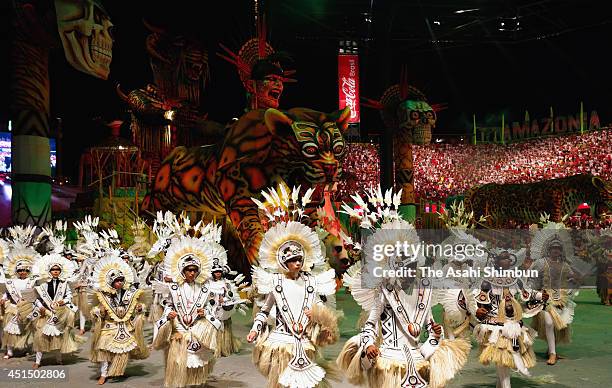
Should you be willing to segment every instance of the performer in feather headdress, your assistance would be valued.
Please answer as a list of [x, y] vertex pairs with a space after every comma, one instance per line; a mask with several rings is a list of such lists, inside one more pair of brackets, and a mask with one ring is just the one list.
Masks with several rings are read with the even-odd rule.
[[168, 286], [168, 290], [161, 293], [169, 295], [161, 301], [164, 309], [161, 319], [156, 323], [158, 331], [153, 343], [155, 348], [165, 350], [166, 364], [164, 385], [170, 387], [180, 387], [204, 384], [214, 365], [214, 355], [216, 351], [218, 330], [221, 323], [208, 307], [213, 299], [206, 284], [211, 275], [212, 263], [215, 253], [211, 245], [195, 237], [181, 236], [173, 240], [165, 255], [164, 264], [164, 273], [172, 278], [171, 283], [161, 283]]
[[[278, 192], [272, 189], [261, 194], [267, 199], [267, 205], [253, 199], [268, 219], [268, 228], [259, 249], [259, 267], [253, 267], [253, 281], [259, 294], [267, 295], [247, 338], [248, 343], [258, 339], [253, 352], [253, 361], [259, 370], [268, 380], [268, 387], [311, 388], [323, 382], [327, 372], [314, 361], [318, 347], [334, 343], [338, 338], [337, 313], [325, 306], [324, 298], [335, 293], [335, 273], [332, 268], [317, 275], [311, 274], [312, 268], [324, 264], [324, 257], [321, 243], [316, 232], [300, 222], [304, 214], [304, 207], [310, 202], [311, 189], [299, 200], [299, 187], [289, 192], [281, 185]], [[269, 330], [267, 322], [269, 313], [274, 306], [276, 310], [276, 324], [273, 330]]]
[[99, 222], [98, 216], [93, 218], [87, 215], [82, 222], [74, 222], [74, 226], [78, 234], [77, 251], [75, 254], [79, 268], [75, 286], [75, 290], [74, 303], [77, 305], [79, 313], [79, 332], [82, 336], [85, 332], [86, 321], [90, 319], [90, 306], [88, 298], [88, 292], [90, 285], [91, 276], [94, 266], [97, 261], [105, 252], [99, 248], [98, 241], [100, 237], [97, 231]]
[[[11, 251], [32, 250], [36, 242], [35, 235], [35, 228], [31, 226], [24, 226], [16, 225], [11, 227], [7, 228], [8, 234], [5, 240], [0, 237], [0, 286], [3, 286], [4, 279], [16, 276], [16, 274], [11, 274], [10, 272], [5, 275], [5, 271], [7, 267], [9, 255]], [[4, 333], [3, 326], [11, 323], [6, 320], [7, 306], [0, 304], [0, 337], [2, 345], [6, 345], [6, 341], [1, 334]], [[0, 293], [4, 293], [4, 286], [0, 292]]]
[[[358, 263], [342, 279], [358, 304], [369, 314], [360, 334], [348, 340], [336, 361], [351, 383], [379, 388], [406, 387], [443, 387], [466, 364], [470, 345], [465, 339], [445, 340], [442, 327], [433, 320], [431, 305], [433, 290], [433, 280], [419, 275], [421, 271], [416, 271], [417, 267], [424, 265], [424, 257], [420, 253], [410, 257], [409, 253], [375, 256], [376, 246], [416, 245], [421, 242], [413, 225], [405, 221], [398, 212], [401, 201], [401, 190], [395, 194], [390, 190], [383, 195], [380, 188], [369, 190], [365, 200], [358, 195], [351, 196], [358, 206], [342, 205], [343, 211], [360, 221], [360, 226], [365, 235], [370, 233], [363, 246], [364, 264]], [[414, 271], [412, 276], [407, 272], [402, 276], [385, 275], [386, 271], [409, 271]], [[420, 338], [424, 327], [427, 331], [427, 340], [423, 343]]]
[[[479, 280], [477, 276], [460, 276], [456, 275], [446, 277], [434, 291], [432, 306], [439, 304], [443, 307], [442, 319], [445, 336], [451, 340], [457, 337], [469, 339], [472, 333], [471, 329], [476, 323], [475, 314], [477, 307], [472, 285]], [[477, 249], [457, 252], [446, 247], [465, 246], [475, 247], [483, 243], [467, 233], [463, 227], [458, 225], [452, 225], [446, 224], [451, 235], [440, 244], [442, 248], [439, 253], [434, 259], [434, 268], [442, 271], [443, 274], [455, 273], [459, 274], [472, 268], [475, 264], [486, 260], [486, 251]]]
[[[217, 332], [217, 345], [215, 357], [226, 357], [231, 355], [240, 351], [240, 341], [233, 334], [231, 317], [236, 312], [246, 315], [244, 304], [248, 301], [240, 298], [239, 291], [240, 284], [244, 279], [244, 275], [239, 275], [230, 268], [227, 263], [227, 253], [220, 243], [221, 237], [221, 227], [213, 223], [211, 223], [200, 229], [200, 238], [206, 241], [212, 249], [212, 262], [211, 277], [206, 283], [207, 287], [213, 295], [208, 307], [211, 311], [211, 315], [219, 317], [220, 323]], [[232, 280], [225, 278], [229, 274], [237, 276]]]
[[138, 275], [135, 283], [141, 284], [145, 287], [148, 286], [147, 281], [147, 277], [151, 269], [151, 265], [146, 259], [148, 253], [151, 248], [151, 244], [149, 243], [147, 225], [139, 219], [136, 219], [131, 227], [134, 237], [134, 242], [127, 250], [133, 259], [132, 265], [135, 269]]
[[575, 303], [573, 299], [576, 287], [575, 280], [580, 277], [570, 265], [574, 259], [574, 249], [569, 230], [561, 223], [548, 222], [540, 229], [535, 230], [530, 249], [531, 257], [534, 261], [532, 268], [538, 270], [539, 277], [533, 280], [533, 288], [549, 296], [542, 310], [532, 319], [532, 327], [537, 330], [540, 338], [546, 339], [548, 346], [548, 365], [553, 365], [557, 362], [556, 343], [569, 343], [571, 339], [571, 325], [574, 315]]
[[[474, 329], [474, 336], [481, 349], [479, 360], [483, 365], [495, 364], [497, 368], [497, 387], [504, 388], [511, 388], [510, 369], [516, 370], [526, 376], [531, 376], [528, 369], [535, 366], [535, 355], [533, 349], [533, 341], [537, 334], [533, 329], [523, 323], [523, 319], [535, 315], [541, 308], [548, 296], [540, 292], [530, 290], [526, 279], [506, 276], [495, 276], [482, 279], [478, 288], [474, 292], [477, 304], [476, 316], [478, 323]], [[484, 266], [493, 267], [497, 270], [509, 270], [519, 268], [523, 263], [526, 253], [526, 248], [516, 251], [508, 249], [497, 248], [489, 251], [488, 261]]]
[[[4, 308], [3, 317], [4, 326], [2, 332], [2, 345], [6, 347], [5, 359], [11, 358], [16, 350], [20, 351], [25, 350], [32, 345], [32, 329], [28, 318], [33, 311], [33, 303], [22, 298], [22, 291], [33, 288], [36, 279], [31, 272], [33, 262], [39, 258], [39, 254], [31, 247], [14, 246], [10, 251], [7, 258], [3, 263], [4, 273], [4, 278], [0, 280], [0, 287], [6, 289], [0, 301], [0, 305]], [[8, 249], [8, 245], [0, 240], [0, 256], [4, 256], [3, 252]]]
[[129, 359], [143, 359], [149, 357], [149, 350], [145, 343], [143, 332], [145, 297], [145, 291], [132, 288], [134, 279], [132, 268], [114, 252], [99, 260], [94, 266], [92, 280], [92, 286], [94, 290], [91, 314], [94, 324], [90, 360], [100, 363], [100, 376], [97, 384], [105, 384], [107, 377], [120, 376], [124, 374]]
[[148, 318], [148, 322], [153, 323], [153, 342], [157, 335], [158, 325], [155, 323], [162, 318], [163, 310], [161, 303], [163, 299], [169, 295], [164, 293], [168, 287], [155, 287], [155, 285], [163, 284], [167, 279], [164, 270], [164, 264], [163, 259], [173, 240], [178, 238], [180, 235], [179, 231], [180, 227], [175, 215], [170, 211], [162, 212], [158, 210], [156, 219], [153, 226], [153, 232], [158, 238], [148, 252], [147, 258], [154, 259], [159, 255], [162, 259], [156, 262], [150, 270], [149, 275], [145, 281], [153, 286], [153, 298]]
[[77, 269], [75, 263], [64, 258], [61, 254], [52, 252], [38, 259], [33, 266], [33, 273], [40, 278], [40, 284], [34, 287], [37, 297], [35, 301], [36, 309], [32, 314], [35, 324], [35, 333], [33, 343], [33, 350], [37, 353], [34, 368], [40, 368], [43, 352], [59, 351], [57, 360], [61, 363], [61, 354], [75, 352], [78, 348], [78, 342], [84, 339], [75, 337], [73, 331], [77, 307], [72, 304], [72, 293], [68, 281]]

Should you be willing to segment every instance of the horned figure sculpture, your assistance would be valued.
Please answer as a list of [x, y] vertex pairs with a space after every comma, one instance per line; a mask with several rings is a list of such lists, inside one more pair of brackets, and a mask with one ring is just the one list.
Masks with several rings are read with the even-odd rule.
[[200, 112], [200, 101], [201, 93], [209, 77], [208, 54], [198, 41], [192, 38], [172, 33], [146, 21], [142, 21], [150, 33], [144, 43], [150, 59], [154, 82], [125, 94], [117, 84], [117, 94], [128, 104], [131, 114], [131, 126], [133, 141], [142, 151], [150, 153], [154, 157], [164, 157], [177, 146], [194, 146], [214, 143], [223, 133], [223, 125], [207, 120], [207, 114]]

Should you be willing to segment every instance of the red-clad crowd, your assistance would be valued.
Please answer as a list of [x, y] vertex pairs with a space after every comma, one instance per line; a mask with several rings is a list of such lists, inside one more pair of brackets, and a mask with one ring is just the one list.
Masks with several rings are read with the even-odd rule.
[[506, 145], [494, 144], [469, 145], [463, 144], [448, 145], [444, 144], [435, 144], [414, 147], [415, 187], [417, 194], [422, 198], [442, 200], [451, 195], [457, 195], [476, 185], [488, 183], [527, 183], [570, 176], [582, 173], [590, 173], [608, 180], [612, 180], [612, 130], [609, 129], [580, 135], [540, 139]]
[[[488, 183], [526, 183], [570, 176], [582, 173], [589, 173], [612, 181], [612, 128], [583, 134], [539, 139], [505, 145], [497, 144], [434, 144], [413, 147], [415, 169], [414, 173], [415, 189], [418, 198], [443, 201], [448, 196], [461, 194], [473, 186]], [[380, 175], [378, 149], [377, 145], [351, 143], [348, 148], [343, 164], [343, 178], [338, 187], [340, 200], [345, 200], [352, 193], [378, 184]]]
[[360, 192], [365, 189], [378, 186], [380, 179], [380, 161], [378, 151], [379, 147], [375, 144], [361, 143], [349, 143], [342, 161], [342, 167], [343, 171], [341, 181], [338, 183], [336, 200], [343, 201], [350, 201], [350, 195]]
[[568, 218], [564, 223], [574, 229], [597, 229], [608, 228], [612, 227], [612, 214], [608, 214], [608, 216], [595, 219], [590, 215], [588, 211], [577, 211], [574, 215]]

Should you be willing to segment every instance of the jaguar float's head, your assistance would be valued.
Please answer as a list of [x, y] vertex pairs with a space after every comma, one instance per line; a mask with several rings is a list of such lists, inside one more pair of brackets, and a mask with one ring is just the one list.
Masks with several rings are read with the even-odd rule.
[[348, 130], [348, 121], [350, 117], [350, 108], [346, 108], [332, 113], [327, 113], [301, 108], [295, 108], [285, 112], [281, 112], [275, 109], [268, 109], [265, 114], [265, 122], [268, 129], [278, 138], [271, 152], [277, 153], [288, 163], [283, 167], [291, 178], [295, 179], [297, 183], [316, 184], [337, 182], [342, 172], [342, 167], [339, 161], [346, 151], [346, 145], [343, 135]]

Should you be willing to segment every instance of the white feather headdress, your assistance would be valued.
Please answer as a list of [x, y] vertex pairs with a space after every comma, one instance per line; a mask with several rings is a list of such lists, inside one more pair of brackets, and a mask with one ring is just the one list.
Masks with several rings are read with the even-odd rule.
[[199, 239], [205, 242], [209, 245], [212, 252], [212, 271], [218, 271], [220, 270], [226, 273], [232, 272], [228, 265], [228, 259], [226, 250], [221, 244], [222, 232], [222, 228], [219, 224], [212, 222], [205, 224], [201, 221], [192, 228], [194, 236], [198, 236]]
[[1, 265], [3, 261], [9, 254], [9, 244], [4, 239], [0, 238], [0, 263]]
[[86, 215], [83, 221], [75, 221], [73, 224], [79, 236], [75, 249], [79, 253], [87, 256], [91, 258], [99, 256], [101, 254], [98, 241], [100, 237], [98, 233], [99, 218]]
[[271, 188], [261, 193], [267, 201], [263, 203], [255, 198], [251, 198], [267, 218], [267, 230], [264, 235], [259, 250], [259, 260], [261, 268], [274, 272], [286, 272], [287, 268], [285, 262], [291, 257], [301, 256], [303, 261], [302, 270], [308, 272], [314, 267], [324, 263], [324, 255], [317, 232], [300, 222], [306, 218], [305, 208], [310, 202], [314, 189], [310, 187], [300, 199], [300, 186], [293, 188], [290, 192], [284, 184], [280, 184], [277, 190]]
[[24, 226], [20, 225], [16, 225], [8, 228], [10, 236], [9, 243], [13, 246], [25, 247], [33, 245], [35, 241], [35, 235], [36, 227], [29, 225]]
[[[386, 222], [370, 236], [366, 240], [362, 254], [364, 258], [364, 265], [361, 273], [363, 276], [362, 280], [372, 288], [376, 287], [384, 282], [402, 284], [406, 279], [408, 275], [401, 275], [397, 277], [387, 276], [391, 271], [403, 270], [401, 268], [412, 268], [420, 272], [418, 268], [425, 266], [426, 260], [423, 249], [421, 249], [421, 241], [413, 225], [401, 219]], [[389, 246], [394, 247], [392, 255], [387, 252], [380, 252], [376, 247], [386, 247]], [[399, 241], [399, 252], [397, 249]]]
[[[398, 212], [401, 202], [402, 188], [395, 194], [391, 188], [383, 194], [380, 185], [376, 188], [372, 188], [365, 190], [365, 199], [356, 193], [350, 196], [354, 202], [353, 206], [343, 202], [340, 212], [348, 215], [352, 218], [359, 220], [360, 224], [360, 228], [375, 231], [379, 229], [406, 229], [406, 237], [410, 240], [419, 238], [412, 224], [404, 220]], [[347, 235], [341, 229], [340, 233], [345, 245], [352, 246], [354, 250], [361, 251], [364, 247], [358, 242], [354, 241], [352, 237]]]
[[123, 288], [127, 290], [134, 281], [133, 271], [127, 263], [117, 256], [113, 254], [106, 256], [97, 261], [93, 269], [92, 281], [92, 285], [95, 291], [96, 290], [113, 294], [117, 291], [112, 286], [113, 282], [120, 277], [124, 277], [124, 283]]
[[563, 251], [563, 256], [565, 260], [573, 261], [575, 252], [569, 229], [562, 223], [551, 222], [545, 218], [541, 220], [544, 221], [541, 228], [533, 230], [533, 235], [530, 248], [531, 258], [536, 261], [540, 260], [548, 256], [548, 250], [554, 245], [559, 246]]
[[157, 236], [157, 239], [148, 252], [147, 257], [152, 258], [168, 249], [172, 240], [182, 235], [181, 230], [181, 226], [175, 215], [170, 211], [163, 212], [158, 211], [154, 222], [153, 229], [154, 234]]
[[51, 247], [50, 252], [55, 253], [62, 253], [65, 248], [65, 244], [67, 229], [67, 223], [61, 220], [57, 220], [55, 224], [47, 227], [42, 228], [41, 233], [37, 236], [36, 241], [39, 243], [43, 243], [45, 237], [46, 237]]
[[9, 254], [3, 265], [5, 275], [13, 278], [16, 274], [17, 269], [26, 268], [31, 270], [34, 263], [36, 261], [41, 257], [32, 247], [17, 247], [12, 249]]
[[92, 258], [100, 258], [114, 251], [118, 250], [120, 242], [117, 230], [109, 229], [98, 231], [87, 229], [81, 230], [82, 241], [77, 247], [78, 252]]
[[187, 266], [194, 265], [199, 268], [199, 273], [196, 279], [196, 283], [204, 283], [211, 275], [211, 271], [214, 258], [221, 254], [217, 247], [211, 244], [197, 238], [186, 236], [182, 236], [173, 240], [166, 253], [164, 261], [164, 270], [176, 283], [183, 284], [185, 279], [183, 271]]
[[84, 231], [97, 231], [97, 230], [99, 223], [99, 217], [93, 217], [90, 215], [86, 215], [83, 221], [81, 222], [77, 221], [73, 223], [74, 226], [79, 233], [81, 233]]
[[222, 226], [214, 222], [204, 224], [200, 221], [193, 229], [195, 233], [194, 235], [199, 236], [199, 238], [205, 241], [211, 241], [217, 243], [221, 243], [222, 233]]
[[341, 207], [341, 212], [347, 214], [351, 217], [360, 220], [360, 227], [364, 229], [369, 229], [373, 230], [385, 223], [397, 221], [402, 219], [398, 211], [401, 200], [402, 189], [395, 193], [390, 189], [383, 194], [379, 185], [376, 189], [367, 189], [365, 199], [358, 194], [351, 195], [351, 199], [356, 203], [356, 207], [343, 203]]
[[120, 240], [118, 236], [118, 232], [114, 229], [106, 229], [108, 230], [103, 230], [99, 232], [99, 238], [98, 240], [100, 248], [107, 250], [113, 250], [119, 248]]
[[[487, 264], [489, 254], [486, 250], [489, 242], [480, 240], [468, 232], [468, 229], [461, 226], [453, 226], [449, 228], [450, 236], [444, 241], [443, 248], [447, 246], [469, 246], [481, 249], [473, 249], [471, 252], [463, 250], [461, 255], [456, 255], [455, 250], [447, 250], [450, 252], [445, 252], [446, 249], [443, 250], [440, 259], [445, 259], [448, 261], [464, 262], [471, 261], [474, 268], [480, 268], [486, 266]], [[451, 253], [451, 255], [446, 255], [445, 253]]]
[[75, 273], [77, 266], [75, 262], [67, 259], [60, 254], [56, 253], [49, 253], [37, 259], [34, 263], [32, 270], [33, 274], [41, 279], [45, 282], [51, 278], [50, 269], [57, 265], [61, 270], [61, 272], [59, 276], [60, 280], [69, 280]]

